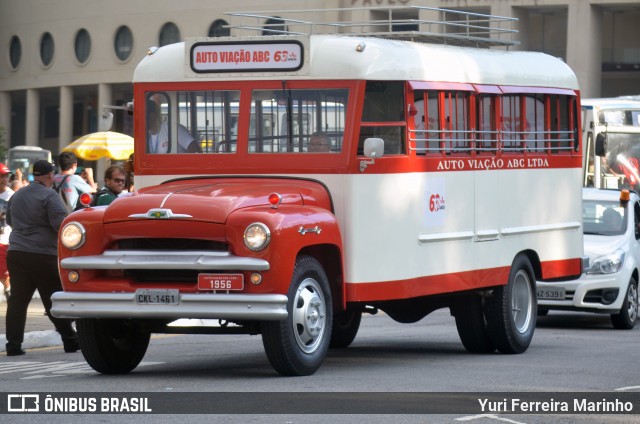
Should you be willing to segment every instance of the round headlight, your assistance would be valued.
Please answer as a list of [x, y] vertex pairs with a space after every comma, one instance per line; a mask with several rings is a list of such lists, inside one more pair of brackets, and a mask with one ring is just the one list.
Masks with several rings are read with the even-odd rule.
[[69, 249], [78, 249], [83, 245], [85, 241], [86, 233], [84, 227], [80, 223], [76, 222], [72, 222], [65, 225], [61, 231], [60, 240], [63, 245], [64, 246]]
[[252, 250], [257, 251], [265, 248], [269, 244], [271, 235], [269, 228], [265, 224], [259, 223], [251, 223], [246, 229], [244, 233], [244, 242], [247, 247]]

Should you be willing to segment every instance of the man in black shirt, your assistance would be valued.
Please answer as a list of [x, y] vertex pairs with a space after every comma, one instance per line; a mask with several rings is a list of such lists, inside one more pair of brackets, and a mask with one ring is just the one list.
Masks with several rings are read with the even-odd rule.
[[7, 206], [6, 219], [12, 230], [7, 258], [7, 264], [12, 280], [12, 295], [8, 300], [6, 316], [6, 356], [14, 356], [26, 354], [22, 347], [28, 306], [37, 288], [47, 314], [62, 338], [65, 352], [75, 352], [79, 350], [77, 335], [70, 320], [53, 317], [50, 312], [52, 304], [51, 296], [54, 292], [62, 290], [57, 263], [57, 237], [58, 231], [67, 213], [66, 209], [59, 195], [51, 188], [54, 178], [54, 165], [44, 160], [39, 160], [33, 166], [34, 182], [21, 189], [12, 196]]

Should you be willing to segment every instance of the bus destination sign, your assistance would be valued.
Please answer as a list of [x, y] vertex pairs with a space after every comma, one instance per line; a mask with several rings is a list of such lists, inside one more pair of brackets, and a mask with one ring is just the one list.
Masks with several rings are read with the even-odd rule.
[[262, 42], [258, 41], [240, 42], [198, 42], [193, 44], [190, 50], [190, 60], [192, 71], [199, 73], [234, 72], [296, 71], [302, 68], [304, 61], [304, 50], [301, 42], [294, 40], [268, 41]]

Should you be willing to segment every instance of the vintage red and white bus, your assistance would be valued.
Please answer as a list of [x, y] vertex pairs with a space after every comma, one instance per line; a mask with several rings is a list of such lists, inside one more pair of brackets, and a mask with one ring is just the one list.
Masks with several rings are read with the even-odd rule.
[[[59, 262], [64, 291], [53, 295], [53, 315], [76, 319], [84, 358], [101, 373], [128, 373], [142, 361], [152, 333], [172, 332], [261, 334], [268, 361], [283, 375], [310, 375], [320, 367], [329, 347], [346, 347], [355, 339], [363, 313], [380, 310], [399, 323], [415, 323], [439, 308], [451, 308], [463, 346], [470, 352], [524, 353], [532, 339], [537, 317], [536, 281], [576, 278], [582, 272], [580, 100], [576, 76], [564, 62], [544, 54], [440, 45], [354, 34], [281, 35], [194, 39], [152, 50], [137, 67], [134, 77], [135, 171], [137, 191], [116, 199], [110, 206], [83, 209], [67, 217], [60, 233]], [[220, 326], [183, 327], [173, 322], [181, 318], [218, 319]]]

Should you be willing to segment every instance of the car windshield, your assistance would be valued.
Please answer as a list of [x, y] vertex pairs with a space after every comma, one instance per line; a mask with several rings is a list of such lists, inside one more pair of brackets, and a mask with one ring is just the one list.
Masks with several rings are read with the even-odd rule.
[[591, 200], [583, 200], [583, 214], [584, 234], [590, 234], [610, 236], [620, 235], [624, 234], [627, 224], [627, 219], [626, 208], [618, 202], [595, 201]]

